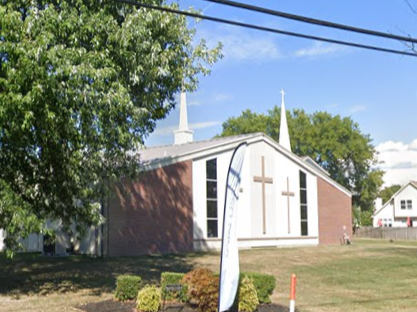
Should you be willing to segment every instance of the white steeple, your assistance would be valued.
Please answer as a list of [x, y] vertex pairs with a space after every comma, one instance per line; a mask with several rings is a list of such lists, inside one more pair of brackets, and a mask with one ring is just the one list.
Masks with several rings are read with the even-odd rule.
[[290, 138], [289, 134], [285, 108], [284, 97], [285, 93], [283, 89], [280, 92], [282, 96], [281, 111], [280, 131], [279, 132], [279, 144], [283, 147], [290, 151], [291, 151]]
[[175, 131], [174, 132], [174, 144], [176, 145], [188, 143], [193, 141], [193, 131], [189, 130], [188, 125], [187, 111], [186, 100], [186, 95], [184, 91], [182, 91], [180, 97], [180, 112], [179, 129]]

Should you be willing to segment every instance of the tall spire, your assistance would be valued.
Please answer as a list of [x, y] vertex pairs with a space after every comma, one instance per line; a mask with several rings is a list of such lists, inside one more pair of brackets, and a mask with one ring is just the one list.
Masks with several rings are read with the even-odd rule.
[[286, 114], [284, 99], [285, 93], [283, 89], [280, 92], [282, 96], [281, 111], [281, 119], [280, 123], [279, 140], [279, 144], [283, 147], [290, 151], [291, 151], [290, 138], [289, 134], [287, 121]]
[[174, 144], [176, 145], [188, 143], [193, 141], [193, 131], [189, 130], [188, 125], [187, 109], [186, 102], [186, 93], [183, 91], [181, 91], [180, 98], [180, 112], [179, 129], [175, 131], [174, 132]]

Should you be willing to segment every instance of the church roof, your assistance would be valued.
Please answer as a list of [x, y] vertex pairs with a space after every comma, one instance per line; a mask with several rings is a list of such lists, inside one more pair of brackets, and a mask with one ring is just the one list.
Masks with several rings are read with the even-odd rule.
[[140, 151], [140, 157], [144, 170], [150, 170], [183, 161], [205, 157], [229, 150], [234, 150], [238, 144], [246, 141], [249, 145], [256, 142], [264, 141], [285, 156], [291, 159], [300, 166], [325, 180], [350, 196], [352, 193], [332, 179], [327, 172], [318, 165], [310, 158], [301, 158], [296, 155], [282, 146], [274, 140], [265, 134], [260, 132], [255, 133], [224, 137], [215, 138], [210, 140], [186, 143], [187, 144], [161, 146], [148, 148]]
[[328, 176], [330, 176], [331, 175], [316, 162], [309, 156], [304, 156], [300, 158], [308, 164], [318, 170], [321, 171]]
[[253, 133], [249, 134], [245, 134], [233, 136], [225, 137], [214, 138], [209, 140], [192, 142], [184, 144], [176, 145], [171, 145], [152, 147], [140, 151], [140, 156], [141, 160], [144, 165], [151, 163], [170, 159], [209, 149], [212, 148], [229, 144], [244, 140], [256, 136], [263, 135], [263, 133]]

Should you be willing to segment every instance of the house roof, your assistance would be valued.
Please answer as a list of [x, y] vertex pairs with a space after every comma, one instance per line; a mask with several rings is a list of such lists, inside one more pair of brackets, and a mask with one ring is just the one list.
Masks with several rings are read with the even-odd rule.
[[245, 141], [249, 144], [261, 141], [265, 142], [306, 170], [322, 178], [349, 196], [352, 196], [351, 192], [330, 178], [329, 174], [317, 164], [309, 157], [301, 158], [286, 149], [274, 140], [265, 134], [260, 132], [258, 133], [245, 134], [234, 136], [215, 138], [210, 140], [194, 142], [178, 145], [171, 145], [148, 148], [140, 151], [140, 157], [144, 170], [150, 170], [179, 162], [198, 158], [217, 153], [235, 149], [237, 145]]

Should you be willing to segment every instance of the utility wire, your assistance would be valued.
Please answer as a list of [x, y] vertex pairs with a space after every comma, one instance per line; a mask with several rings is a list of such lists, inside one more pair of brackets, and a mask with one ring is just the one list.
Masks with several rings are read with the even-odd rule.
[[398, 50], [384, 48], [380, 47], [361, 44], [351, 42], [343, 41], [308, 35], [292, 32], [284, 31], [272, 28], [265, 27], [252, 24], [245, 23], [228, 20], [196, 13], [183, 11], [165, 7], [151, 5], [130, 0], [110, 0], [110, 1], [127, 4], [150, 9], [196, 18], [221, 23], [257, 30], [273, 33], [291, 36], [301, 38], [325, 42], [335, 44], [359, 48], [382, 52], [390, 53], [409, 56], [417, 57], [417, 54], [409, 52]]
[[410, 37], [400, 36], [378, 31], [360, 28], [342, 24], [335, 23], [331, 22], [307, 17], [278, 11], [261, 7], [251, 5], [233, 1], [227, 0], [203, 0], [205, 1], [247, 10], [280, 17], [310, 24], [349, 31], [368, 35], [381, 37], [389, 39], [393, 39], [406, 42], [417, 43], [417, 39]]

